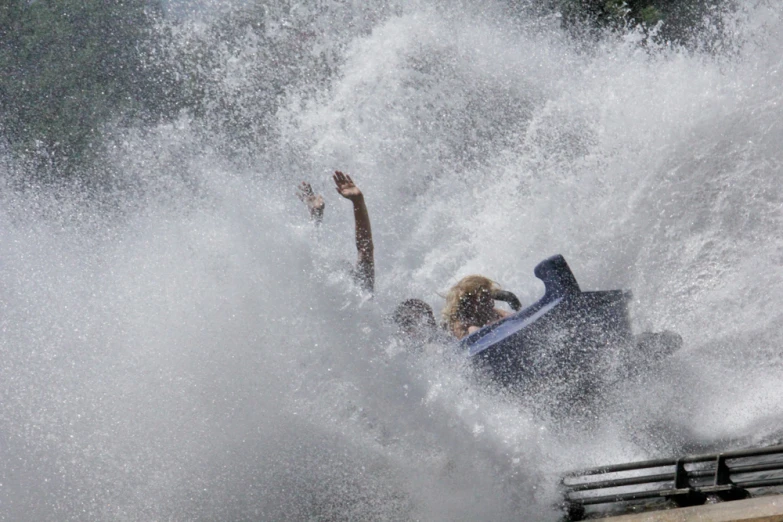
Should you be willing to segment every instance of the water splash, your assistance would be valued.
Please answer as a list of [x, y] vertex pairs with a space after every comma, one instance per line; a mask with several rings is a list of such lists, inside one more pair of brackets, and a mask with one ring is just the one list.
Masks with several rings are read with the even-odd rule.
[[[732, 52], [713, 54], [658, 45], [637, 33], [577, 44], [562, 32], [556, 18], [508, 17], [505, 5], [448, 6], [435, 2], [383, 3], [284, 13], [265, 32], [226, 37], [208, 18], [186, 21], [175, 33], [176, 52], [188, 52], [199, 37], [218, 65], [204, 71], [211, 90], [203, 111], [154, 128], [126, 129], [107, 159], [119, 176], [116, 192], [100, 195], [42, 188], [14, 191], [10, 185], [21, 167], [4, 162], [1, 231], [2, 316], [0, 513], [7, 520], [364, 519], [414, 520], [555, 519], [556, 475], [564, 469], [678, 452], [703, 445], [773, 441], [781, 395], [775, 378], [780, 366], [781, 222], [781, 37], [779, 8], [747, 2], [735, 17]], [[473, 381], [468, 371], [439, 346], [411, 355], [394, 346], [385, 317], [397, 301], [415, 294], [440, 308], [440, 293], [468, 272], [485, 273], [530, 303], [542, 292], [531, 268], [551, 253], [565, 254], [584, 289], [633, 287], [636, 330], [672, 328], [685, 337], [685, 349], [657, 373], [609, 394], [599, 416], [558, 424]], [[367, 196], [376, 239], [378, 292], [374, 301], [364, 297], [336, 267], [353, 257], [350, 209], [330, 191], [327, 175], [335, 167], [352, 173]], [[327, 198], [325, 226], [314, 231], [293, 193], [301, 178], [311, 179]], [[281, 46], [261, 56], [271, 40]]]

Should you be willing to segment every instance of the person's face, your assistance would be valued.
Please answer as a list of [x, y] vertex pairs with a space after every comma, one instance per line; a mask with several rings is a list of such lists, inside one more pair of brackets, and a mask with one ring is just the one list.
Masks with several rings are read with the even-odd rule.
[[485, 318], [492, 314], [494, 307], [494, 301], [491, 296], [490, 293], [484, 290], [479, 290], [478, 293], [469, 297], [466, 304], [469, 319], [476, 320]]
[[424, 342], [431, 337], [433, 328], [429, 321], [427, 316], [423, 314], [412, 313], [399, 323], [397, 333], [399, 337], [407, 342], [419, 343]]
[[477, 312], [482, 315], [490, 314], [494, 309], [494, 301], [489, 292], [482, 290], [479, 294], [477, 301]]

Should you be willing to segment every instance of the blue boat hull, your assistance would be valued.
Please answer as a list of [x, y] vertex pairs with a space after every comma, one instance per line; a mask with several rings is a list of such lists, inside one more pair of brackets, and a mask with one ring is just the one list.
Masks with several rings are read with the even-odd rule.
[[[582, 292], [564, 258], [558, 254], [542, 262], [535, 268], [535, 275], [545, 283], [545, 294], [538, 302], [503, 320], [477, 331], [460, 341], [460, 346], [487, 377], [494, 382], [526, 394], [542, 389], [550, 390], [559, 384], [580, 396], [599, 386], [613, 370], [615, 377], [629, 371], [622, 368], [623, 361], [648, 359], [653, 352], [664, 352], [668, 355], [679, 347], [681, 341], [676, 334], [645, 334], [638, 338], [633, 335], [627, 307], [633, 294], [626, 290], [594, 291]], [[639, 345], [645, 352], [634, 350]], [[643, 337], [644, 347], [638, 342]]]

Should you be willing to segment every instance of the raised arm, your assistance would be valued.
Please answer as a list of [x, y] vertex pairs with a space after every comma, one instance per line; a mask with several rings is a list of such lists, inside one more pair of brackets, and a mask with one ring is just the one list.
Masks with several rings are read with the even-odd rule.
[[307, 205], [310, 215], [311, 220], [317, 225], [320, 225], [322, 221], [325, 204], [323, 197], [319, 194], [315, 194], [310, 184], [304, 181], [303, 181], [298, 188], [298, 198]]
[[339, 194], [352, 202], [354, 211], [356, 238], [356, 245], [358, 253], [357, 270], [357, 275], [362, 286], [369, 291], [373, 291], [375, 274], [374, 265], [374, 247], [369, 216], [362, 192], [352, 181], [351, 177], [339, 171], [335, 171], [333, 178], [336, 185], [336, 189]]

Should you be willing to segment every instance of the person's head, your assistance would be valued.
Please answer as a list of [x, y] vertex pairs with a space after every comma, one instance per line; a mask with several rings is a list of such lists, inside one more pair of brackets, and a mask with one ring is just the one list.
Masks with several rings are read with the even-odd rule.
[[459, 330], [459, 326], [466, 328], [470, 326], [483, 326], [491, 322], [494, 316], [494, 302], [493, 293], [499, 289], [498, 285], [488, 278], [478, 275], [470, 275], [462, 279], [450, 289], [446, 296], [446, 302], [443, 312], [443, 319], [450, 331], [455, 332]]
[[393, 313], [393, 319], [399, 331], [403, 336], [410, 337], [422, 338], [430, 336], [437, 326], [432, 309], [427, 303], [419, 299], [412, 298], [404, 301], [397, 306]]

